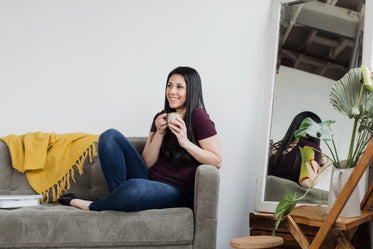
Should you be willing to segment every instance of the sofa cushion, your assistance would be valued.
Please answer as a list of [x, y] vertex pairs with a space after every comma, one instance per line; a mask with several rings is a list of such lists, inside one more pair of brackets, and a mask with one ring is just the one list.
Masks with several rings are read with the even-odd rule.
[[44, 204], [37, 207], [31, 207], [16, 209], [4, 209], [0, 210], [0, 247], [74, 247], [85, 246], [83, 247], [138, 246], [185, 245], [192, 244], [194, 231], [193, 216], [192, 210], [188, 208], [178, 208], [147, 210], [138, 212], [102, 211], [100, 212], [80, 210], [69, 206], [63, 206], [55, 204]]
[[[303, 188], [297, 183], [293, 181], [275, 176], [269, 175], [266, 179], [265, 195], [264, 199], [267, 201], [280, 201], [284, 197], [286, 193], [290, 192], [295, 193], [299, 196], [304, 195], [307, 190]], [[304, 203], [322, 205], [327, 205], [328, 201], [328, 191], [320, 189], [315, 188], [311, 188], [308, 193], [306, 197], [302, 199], [299, 203]]]
[[27, 180], [24, 174], [12, 168], [11, 158], [9, 150], [7, 146], [4, 142], [0, 140], [0, 195], [17, 195], [36, 194], [36, 192], [32, 189]]

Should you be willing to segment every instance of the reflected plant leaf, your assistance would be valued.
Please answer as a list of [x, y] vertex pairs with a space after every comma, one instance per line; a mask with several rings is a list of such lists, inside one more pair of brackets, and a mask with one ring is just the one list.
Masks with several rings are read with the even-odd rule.
[[296, 130], [294, 134], [296, 139], [298, 140], [302, 137], [306, 137], [308, 135], [312, 137], [320, 139], [325, 141], [329, 141], [333, 140], [333, 132], [330, 128], [330, 125], [336, 122], [332, 120], [328, 120], [321, 123], [317, 123], [310, 118], [305, 118], [307, 119], [304, 119], [300, 126], [298, 130]]
[[306, 163], [307, 161], [312, 169], [313, 169], [312, 163], [312, 159], [313, 161], [315, 157], [315, 153], [312, 147], [308, 146], [304, 146], [303, 148], [299, 147], [301, 154], [301, 158], [302, 158], [300, 174], [299, 178], [299, 182], [303, 181], [305, 179], [310, 177], [310, 174], [306, 165]]

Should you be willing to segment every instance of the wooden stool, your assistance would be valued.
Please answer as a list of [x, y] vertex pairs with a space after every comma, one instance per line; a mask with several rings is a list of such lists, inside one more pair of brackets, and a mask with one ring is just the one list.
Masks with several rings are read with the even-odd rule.
[[244, 237], [237, 238], [230, 240], [230, 244], [233, 248], [246, 249], [252, 249], [267, 248], [271, 248], [275, 247], [280, 246], [284, 243], [284, 241], [282, 237], [262, 236], [246, 236]]

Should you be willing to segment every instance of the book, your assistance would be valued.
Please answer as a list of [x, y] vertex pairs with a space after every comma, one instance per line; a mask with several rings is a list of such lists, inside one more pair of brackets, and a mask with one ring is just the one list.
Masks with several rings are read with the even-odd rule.
[[38, 200], [43, 196], [41, 195], [0, 195], [0, 208], [14, 208], [25, 207], [36, 206], [40, 205], [40, 201]]

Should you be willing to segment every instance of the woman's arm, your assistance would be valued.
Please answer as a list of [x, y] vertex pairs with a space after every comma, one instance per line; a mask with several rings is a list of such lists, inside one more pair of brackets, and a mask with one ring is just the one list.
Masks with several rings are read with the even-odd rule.
[[169, 124], [170, 129], [176, 136], [178, 140], [180, 146], [183, 148], [199, 162], [202, 164], [208, 164], [216, 166], [218, 168], [220, 168], [222, 164], [222, 151], [218, 135], [215, 135], [198, 141], [200, 146], [200, 147], [190, 141], [187, 137], [187, 132], [184, 121], [181, 118], [177, 117], [175, 124]]
[[161, 114], [155, 119], [156, 132], [150, 132], [144, 149], [142, 155], [142, 159], [143, 157], [144, 161], [148, 168], [151, 168], [155, 163], [158, 159], [161, 146], [164, 136], [166, 132], [167, 124], [165, 118], [168, 114]]
[[155, 132], [151, 132], [148, 137], [145, 147], [142, 154], [142, 159], [143, 157], [144, 161], [148, 168], [151, 168], [155, 163], [158, 159], [159, 154], [161, 145], [163, 140], [163, 135], [158, 134]]
[[222, 165], [222, 151], [218, 135], [214, 135], [214, 136], [201, 140], [199, 140], [200, 147], [194, 144], [188, 140], [188, 142], [182, 146], [185, 150], [189, 152], [196, 160], [202, 164], [209, 164], [215, 166], [219, 169]]

